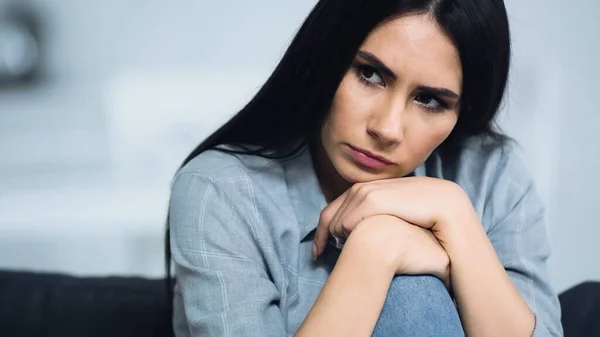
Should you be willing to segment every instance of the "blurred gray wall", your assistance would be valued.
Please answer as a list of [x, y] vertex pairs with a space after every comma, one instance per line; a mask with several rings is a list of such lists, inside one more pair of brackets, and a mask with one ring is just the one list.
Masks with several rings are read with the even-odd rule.
[[[245, 103], [270, 73], [314, 1], [213, 1], [34, 0], [28, 1], [40, 12], [46, 24], [46, 59], [47, 79], [37, 87], [0, 90], [0, 267], [52, 270], [88, 275], [127, 274], [154, 276], [162, 275], [162, 232], [170, 178], [186, 152]], [[586, 279], [600, 279], [600, 249], [596, 243], [600, 233], [600, 222], [597, 218], [600, 159], [598, 148], [600, 134], [595, 132], [600, 123], [595, 94], [595, 82], [600, 76], [600, 38], [600, 23], [592, 16], [600, 10], [598, 1], [508, 0], [514, 39], [514, 62], [508, 99], [500, 121], [507, 132], [519, 140], [527, 152], [529, 165], [548, 208], [548, 222], [554, 253], [551, 263], [552, 282], [558, 291]]]

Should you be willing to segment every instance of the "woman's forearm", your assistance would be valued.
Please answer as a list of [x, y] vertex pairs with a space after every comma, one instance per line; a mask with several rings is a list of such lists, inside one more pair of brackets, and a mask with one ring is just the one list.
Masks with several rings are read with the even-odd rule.
[[348, 239], [332, 272], [316, 301], [297, 333], [296, 336], [371, 336], [385, 302], [385, 299], [395, 272], [393, 264], [382, 261], [380, 247], [369, 249], [370, 244], [363, 239], [359, 233], [354, 233]]
[[467, 336], [531, 336], [535, 326], [535, 317], [509, 277], [497, 256], [493, 247], [481, 225], [476, 218], [461, 223], [459, 228], [454, 228], [454, 234], [450, 234], [446, 241], [444, 246], [450, 258], [452, 285], [463, 327]]

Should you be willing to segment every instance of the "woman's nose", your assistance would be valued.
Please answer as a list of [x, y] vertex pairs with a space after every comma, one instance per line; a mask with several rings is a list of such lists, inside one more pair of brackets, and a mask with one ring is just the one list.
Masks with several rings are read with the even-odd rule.
[[393, 106], [387, 107], [374, 113], [367, 126], [367, 133], [383, 145], [390, 146], [401, 143], [403, 139], [403, 125], [402, 120], [404, 108], [397, 105]]

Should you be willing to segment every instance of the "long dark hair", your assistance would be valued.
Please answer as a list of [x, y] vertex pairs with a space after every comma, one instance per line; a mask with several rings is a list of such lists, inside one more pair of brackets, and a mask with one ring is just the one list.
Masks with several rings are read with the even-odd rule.
[[[447, 152], [458, 150], [465, 140], [475, 135], [487, 135], [501, 143], [503, 137], [495, 128], [494, 120], [503, 98], [509, 72], [510, 54], [510, 37], [508, 20], [504, 0], [319, 0], [297, 33], [275, 70], [251, 101], [230, 120], [200, 144], [183, 162], [182, 167], [203, 152], [223, 144], [233, 145], [236, 150], [220, 150], [232, 153], [253, 155], [274, 159], [284, 159], [297, 156], [307, 149], [313, 148], [318, 141], [320, 128], [329, 110], [335, 93], [344, 75], [350, 66], [359, 48], [370, 32], [382, 23], [399, 16], [409, 14], [430, 14], [457, 47], [463, 71], [462, 94], [458, 122], [450, 135], [440, 148]], [[167, 217], [165, 249], [168, 293], [171, 301], [172, 294], [169, 222]]]

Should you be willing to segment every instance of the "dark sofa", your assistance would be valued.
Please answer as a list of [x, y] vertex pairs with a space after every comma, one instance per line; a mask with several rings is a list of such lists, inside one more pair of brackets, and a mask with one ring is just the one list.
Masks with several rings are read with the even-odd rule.
[[166, 337], [173, 336], [164, 280], [152, 280], [140, 278], [111, 277], [105, 278], [80, 278], [56, 274], [0, 271], [0, 337], [42, 336], [70, 337], [133, 337], [137, 336], [152, 337]]
[[[0, 337], [42, 336], [70, 337], [133, 337], [137, 336], [150, 337], [168, 337], [173, 336], [164, 280], [152, 280], [140, 278], [113, 277], [105, 278], [79, 278], [65, 275], [23, 272], [0, 271]], [[572, 288], [560, 295], [560, 299], [563, 311], [563, 324], [566, 337], [600, 337], [600, 282], [588, 282]]]

